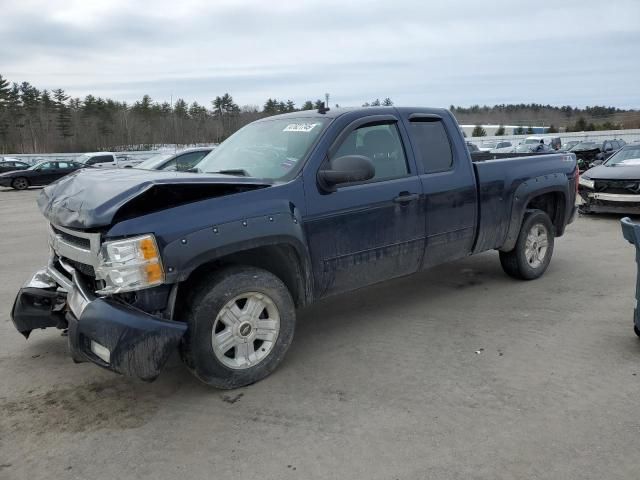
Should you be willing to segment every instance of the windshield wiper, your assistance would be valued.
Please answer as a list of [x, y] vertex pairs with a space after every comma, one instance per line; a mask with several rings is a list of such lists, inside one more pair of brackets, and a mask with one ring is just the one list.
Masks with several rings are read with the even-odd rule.
[[208, 173], [219, 174], [231, 175], [248, 177], [250, 176], [248, 172], [246, 170], [242, 169], [226, 169], [222, 170], [210, 172], [206, 172]]

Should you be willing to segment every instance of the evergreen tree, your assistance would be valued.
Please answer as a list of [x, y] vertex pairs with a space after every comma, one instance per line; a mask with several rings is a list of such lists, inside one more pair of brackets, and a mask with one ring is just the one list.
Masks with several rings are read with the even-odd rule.
[[530, 135], [534, 133], [533, 129], [530, 125], [527, 129], [526, 133]]
[[388, 97], [387, 97], [383, 100], [382, 105], [385, 106], [393, 106], [394, 104], [392, 100]]
[[495, 133], [493, 134], [496, 136], [501, 136], [505, 135], [505, 128], [503, 125], [499, 125], [499, 126]]
[[483, 137], [487, 135], [485, 129], [480, 125], [476, 125], [473, 130], [472, 133], [472, 137]]
[[547, 133], [559, 133], [559, 131], [552, 123], [547, 130]]
[[313, 110], [314, 108], [313, 102], [309, 100], [305, 101], [301, 108], [301, 110], [305, 111], [308, 110]]
[[70, 109], [66, 104], [69, 98], [62, 89], [53, 90], [54, 100], [54, 106], [56, 113], [56, 126], [60, 135], [65, 139], [73, 136], [71, 122], [71, 113]]

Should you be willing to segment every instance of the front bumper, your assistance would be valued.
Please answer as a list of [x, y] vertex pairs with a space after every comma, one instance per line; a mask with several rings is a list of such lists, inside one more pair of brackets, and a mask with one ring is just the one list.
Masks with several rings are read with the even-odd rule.
[[626, 194], [598, 192], [588, 189], [581, 189], [579, 191], [582, 201], [582, 208], [590, 212], [615, 213], [640, 213], [640, 194]]
[[33, 329], [51, 327], [68, 328], [69, 347], [72, 358], [76, 361], [88, 361], [118, 373], [150, 381], [157, 377], [171, 354], [177, 347], [187, 328], [186, 324], [159, 318], [108, 297], [98, 298], [88, 290], [81, 276], [70, 267], [66, 266], [67, 276], [50, 264], [47, 268], [38, 272], [19, 292], [14, 303], [11, 316], [16, 329], [27, 338]]

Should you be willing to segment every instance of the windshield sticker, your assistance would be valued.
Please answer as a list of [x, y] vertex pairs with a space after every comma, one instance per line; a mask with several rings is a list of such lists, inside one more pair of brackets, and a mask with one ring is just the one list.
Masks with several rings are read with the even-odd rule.
[[285, 132], [300, 132], [307, 133], [309, 132], [318, 125], [320, 124], [316, 123], [301, 123], [299, 124], [290, 124], [286, 126], [283, 130]]

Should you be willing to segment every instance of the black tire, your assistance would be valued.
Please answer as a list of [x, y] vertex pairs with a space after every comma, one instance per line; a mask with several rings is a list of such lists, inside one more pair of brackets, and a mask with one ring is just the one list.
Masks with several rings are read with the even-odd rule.
[[[516, 244], [513, 250], [506, 252], [500, 251], [500, 260], [503, 270], [510, 276], [517, 279], [526, 280], [532, 280], [541, 276], [546, 270], [550, 262], [553, 252], [555, 231], [552, 223], [549, 217], [544, 211], [538, 210], [528, 210], [524, 217]], [[527, 237], [534, 227], [538, 228], [540, 225], [546, 229], [547, 235], [547, 247], [543, 257], [538, 265], [533, 265], [527, 260], [526, 251]]]
[[[196, 377], [208, 385], [223, 389], [231, 389], [253, 384], [273, 372], [283, 359], [293, 339], [296, 319], [295, 308], [290, 292], [280, 279], [268, 271], [248, 266], [232, 266], [217, 272], [203, 279], [187, 300], [186, 315], [188, 329], [181, 345], [181, 355], [184, 362]], [[238, 296], [248, 292], [257, 292], [268, 297], [277, 308], [279, 316], [279, 331], [276, 339], [267, 355], [256, 365], [240, 369], [229, 368], [219, 360], [214, 352], [212, 338], [214, 324], [222, 308]]]
[[12, 188], [16, 189], [17, 190], [24, 190], [28, 188], [30, 184], [27, 178], [23, 177], [18, 177], [13, 180], [11, 184]]
[[640, 336], [640, 331], [637, 326], [634, 325], [634, 332], [639, 338]]

